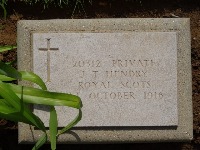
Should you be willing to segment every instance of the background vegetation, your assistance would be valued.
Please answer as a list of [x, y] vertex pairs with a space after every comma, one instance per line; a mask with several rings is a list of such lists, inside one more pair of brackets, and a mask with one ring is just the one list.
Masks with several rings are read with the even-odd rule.
[[[92, 6], [92, 0], [21, 0], [19, 1], [23, 2], [28, 5], [39, 5], [43, 7], [45, 9], [51, 7], [49, 6], [64, 8], [69, 7], [73, 8], [72, 17], [76, 9], [83, 9], [81, 10], [85, 13], [84, 9], [84, 5], [86, 2], [91, 4]], [[0, 5], [3, 12], [3, 18], [6, 19], [7, 14], [7, 10], [8, 0], [0, 0]], [[14, 1], [16, 0], [12, 0]]]

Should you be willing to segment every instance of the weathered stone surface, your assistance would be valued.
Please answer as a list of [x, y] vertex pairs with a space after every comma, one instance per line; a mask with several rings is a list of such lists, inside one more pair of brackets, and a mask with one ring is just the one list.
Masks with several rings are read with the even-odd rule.
[[[33, 61], [33, 71], [43, 78], [51, 91], [55, 91], [76, 94], [81, 97], [83, 104], [83, 118], [77, 126], [129, 126], [178, 126], [177, 103], [177, 47], [176, 32], [121, 32], [119, 33], [32, 33]], [[59, 126], [64, 126], [77, 115], [75, 110], [64, 107], [57, 107], [59, 119]], [[35, 107], [34, 112], [42, 118], [48, 127], [49, 112], [45, 112]], [[49, 41], [50, 48], [55, 46], [57, 49], [50, 49], [49, 52], [42, 51], [41, 47], [47, 47], [47, 39], [51, 39]], [[47, 53], [51, 54], [49, 59], [47, 64]], [[67, 113], [71, 116], [66, 117]]]
[[[69, 133], [59, 137], [59, 142], [79, 142], [130, 142], [153, 141], [189, 141], [192, 137], [192, 112], [191, 89], [190, 37], [189, 24], [189, 19], [103, 19], [99, 20], [58, 20], [36, 21], [20, 21], [18, 24], [18, 65], [20, 70], [29, 70], [38, 73], [46, 82], [50, 91], [69, 92], [77, 94], [83, 99], [83, 118], [77, 126], [82, 128], [72, 130], [76, 135]], [[64, 126], [74, 116], [62, 114], [76, 114], [71, 110], [57, 108], [59, 113], [59, 125]], [[19, 142], [33, 141], [32, 137], [25, 137], [25, 133], [24, 128], [29, 131], [29, 127], [24, 124], [19, 124]], [[34, 109], [35, 113], [39, 115], [44, 119], [49, 118], [46, 114]], [[36, 140], [41, 133], [35, 130], [33, 135]], [[48, 43], [51, 50], [47, 52]]]

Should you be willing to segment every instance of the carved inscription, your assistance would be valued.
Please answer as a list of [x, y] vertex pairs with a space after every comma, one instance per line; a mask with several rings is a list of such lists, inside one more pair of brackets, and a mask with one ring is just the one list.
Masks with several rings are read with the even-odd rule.
[[[83, 32], [59, 32], [37, 33], [33, 32], [32, 36], [33, 58], [33, 71], [46, 81], [47, 88], [51, 91], [66, 93], [77, 95], [81, 98], [83, 105], [83, 117], [77, 126], [83, 127], [87, 127], [140, 126], [165, 126], [178, 125], [177, 108], [177, 46], [177, 32], [133, 32], [129, 31], [125, 32], [120, 30], [112, 32], [108, 31], [99, 33], [95, 27], [95, 32], [90, 33], [88, 29]], [[77, 111], [71, 108], [58, 106], [57, 109], [59, 125], [61, 127], [65, 126], [77, 115]], [[45, 124], [48, 127], [48, 113], [39, 108], [33, 111], [38, 115], [47, 120]], [[67, 118], [65, 114], [70, 114]]]
[[50, 82], [50, 72], [51, 74], [50, 70], [51, 66], [50, 68], [50, 51], [53, 50], [60, 50], [57, 48], [50, 48], [50, 42], [51, 38], [47, 38], [47, 48], [39, 48], [40, 51], [47, 51], [47, 82]]
[[112, 60], [112, 66], [115, 67], [133, 67], [137, 66], [144, 67], [150, 67], [155, 65], [155, 62], [152, 60], [146, 60], [148, 59], [140, 60], [127, 60], [115, 59], [117, 60]]
[[73, 62], [73, 67], [101, 67], [101, 61], [99, 60], [79, 60], [81, 61], [77, 61]]
[[[77, 73], [81, 76], [78, 76], [84, 79], [89, 74], [92, 78], [88, 81], [83, 80], [79, 82], [77, 86], [79, 91], [88, 91], [88, 97], [88, 98], [93, 99], [119, 99], [117, 100], [124, 99], [132, 99], [134, 100], [137, 96], [137, 92], [135, 92], [136, 89], [142, 91], [144, 99], [162, 99], [164, 95], [161, 91], [153, 91], [149, 92], [149, 89], [153, 86], [153, 82], [148, 78], [147, 80], [149, 67], [155, 69], [159, 67], [159, 61], [151, 59], [112, 59], [105, 62], [101, 60], [73, 60], [72, 67], [80, 68], [89, 68], [92, 70], [86, 71], [81, 71]], [[94, 90], [94, 89], [98, 90], [99, 89], [104, 90], [99, 92], [89, 92], [90, 91]], [[103, 80], [100, 81], [98, 80], [100, 76], [104, 76]], [[112, 89], [115, 89], [118, 88], [118, 91], [112, 91]], [[108, 69], [101, 69], [99, 68], [110, 68]], [[124, 88], [126, 90], [124, 93]], [[109, 90], [111, 92], [106, 92]], [[123, 91], [120, 91], [121, 88]]]

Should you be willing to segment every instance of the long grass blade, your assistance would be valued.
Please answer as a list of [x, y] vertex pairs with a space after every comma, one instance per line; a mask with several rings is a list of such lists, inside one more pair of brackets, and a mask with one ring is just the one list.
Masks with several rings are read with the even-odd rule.
[[38, 85], [44, 90], [47, 90], [47, 88], [45, 84], [41, 78], [37, 75], [31, 72], [21, 71], [20, 72], [16, 70], [16, 69], [9, 65], [5, 64], [2, 62], [0, 62], [0, 76], [1, 74], [0, 78], [1, 81], [4, 81], [2, 80], [1, 79], [2, 78], [6, 76], [11, 78], [22, 80], [22, 79], [25, 80], [30, 81], [37, 84]]
[[0, 46], [0, 52], [2, 52], [12, 50], [18, 47], [14, 46]]
[[4, 64], [9, 65], [13, 65], [17, 63], [17, 59], [14, 60], [10, 62], [7, 62]]
[[27, 119], [20, 113], [18, 112], [14, 109], [10, 107], [8, 107], [4, 105], [2, 105], [4, 106], [0, 105], [0, 111], [1, 109], [0, 114], [0, 118], [7, 119], [5, 120], [10, 120], [16, 122], [23, 122], [28, 124], [33, 125], [32, 122], [31, 122]]
[[56, 149], [56, 145], [57, 137], [56, 139], [57, 131], [58, 123], [57, 118], [57, 114], [55, 108], [56, 107], [51, 106], [50, 109], [50, 117], [49, 124], [50, 136], [51, 146], [51, 150], [55, 150]]
[[16, 80], [16, 79], [8, 77], [4, 75], [0, 75], [0, 81], [12, 81]]
[[32, 149], [33, 150], [38, 150], [41, 146], [45, 144], [47, 140], [47, 135], [48, 134], [44, 133], [37, 142]]
[[0, 94], [0, 105], [4, 105], [12, 108], [12, 106], [7, 100], [3, 99], [3, 98]]
[[30, 122], [40, 129], [44, 131], [45, 131], [45, 127], [42, 121], [29, 110], [26, 106], [27, 105], [24, 105], [20, 98], [9, 88], [8, 84], [4, 83], [0, 81], [0, 94], [3, 99], [7, 100], [8, 103], [15, 109], [17, 110], [15, 111], [21, 112], [21, 113], [26, 119], [30, 120]]
[[31, 72], [24, 71], [20, 71], [20, 72], [22, 76], [22, 80], [25, 80], [30, 81], [37, 84], [38, 85], [44, 90], [47, 90], [47, 88], [45, 84], [41, 78], [37, 75]]
[[21, 109], [20, 100], [18, 96], [9, 88], [7, 84], [0, 81], [0, 92], [1, 98], [2, 96], [4, 100], [5, 98], [9, 104], [19, 112]]
[[[36, 150], [40, 148], [47, 140], [47, 136], [45, 127], [43, 122], [35, 115], [34, 115], [26, 105], [28, 103], [37, 104], [50, 105], [50, 120], [49, 125], [50, 129], [50, 133], [51, 149], [54, 150], [56, 149], [57, 136], [65, 132], [71, 128], [75, 125], [81, 120], [82, 116], [82, 110], [81, 112], [82, 103], [79, 97], [74, 95], [70, 94], [51, 92], [47, 91], [47, 87], [40, 77], [33, 73], [29, 72], [25, 72], [23, 71], [19, 72], [14, 68], [1, 62], [0, 63], [0, 108], [1, 112], [0, 113], [0, 117], [14, 121], [18, 121], [30, 124], [35, 126], [44, 132], [43, 136], [39, 140], [33, 148], [32, 150]], [[57, 118], [57, 114], [54, 106], [66, 106], [76, 108], [80, 110], [76, 118], [60, 131], [57, 131], [58, 123]], [[24, 86], [7, 83], [1, 81], [12, 81], [16, 79], [21, 80], [25, 80], [30, 81], [39, 85], [43, 90], [31, 87], [24, 87]]]
[[[53, 106], [67, 106], [75, 108], [81, 108], [82, 106], [82, 105], [81, 101], [79, 97], [71, 94], [59, 93], [46, 91], [30, 87], [23, 87], [23, 96], [24, 102], [28, 103], [37, 104], [41, 104]], [[22, 92], [22, 86], [18, 85], [8, 84], [9, 88], [13, 90], [16, 94], [17, 95], [20, 97]]]
[[62, 134], [70, 129], [74, 126], [80, 121], [82, 117], [82, 112], [80, 108], [79, 111], [79, 112], [75, 119], [71, 122], [64, 128], [58, 132], [57, 136], [61, 135]]
[[3, 75], [13, 78], [21, 80], [21, 75], [22, 77], [21, 73], [20, 73], [14, 68], [9, 65], [7, 65], [0, 61], [0, 74]]

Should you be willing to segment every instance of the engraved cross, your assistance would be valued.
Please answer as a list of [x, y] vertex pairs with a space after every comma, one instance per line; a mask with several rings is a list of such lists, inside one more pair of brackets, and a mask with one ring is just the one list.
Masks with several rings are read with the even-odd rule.
[[60, 50], [57, 48], [50, 48], [50, 38], [47, 38], [47, 48], [39, 48], [40, 51], [47, 51], [47, 82], [50, 82], [50, 51], [53, 50]]

